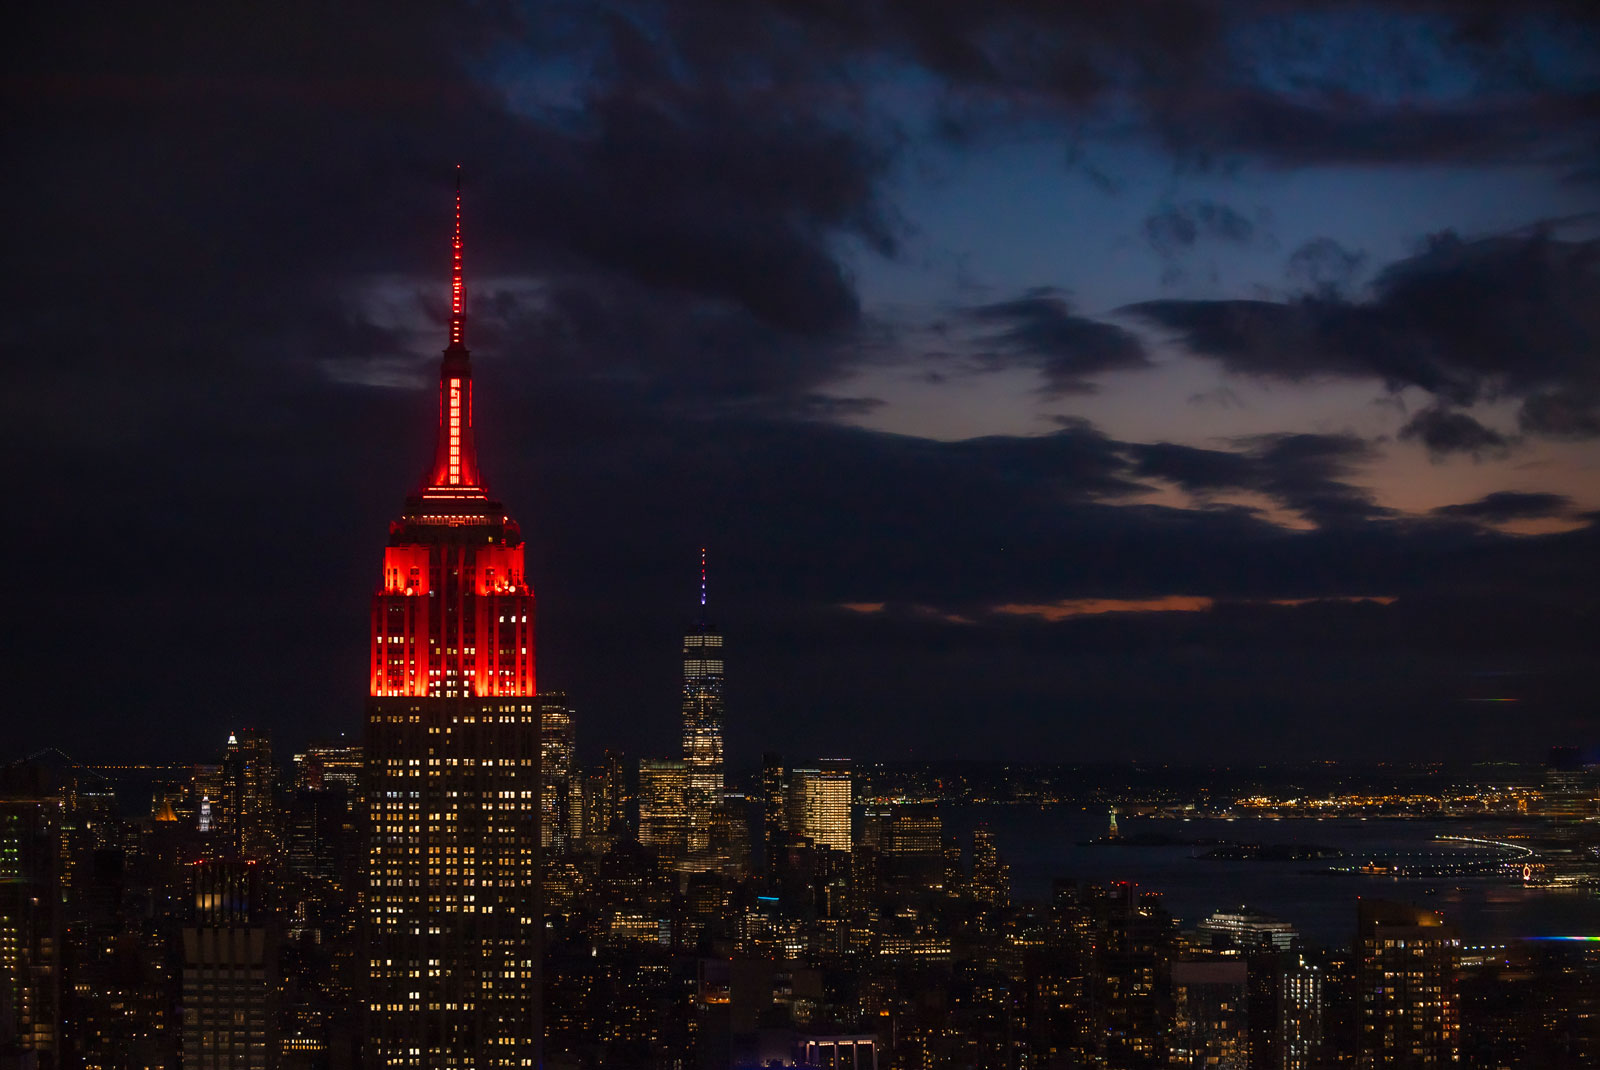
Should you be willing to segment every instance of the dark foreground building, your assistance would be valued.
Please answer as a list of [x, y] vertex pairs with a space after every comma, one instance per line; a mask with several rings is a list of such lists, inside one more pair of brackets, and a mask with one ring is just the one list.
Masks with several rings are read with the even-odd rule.
[[459, 188], [448, 341], [440, 372], [437, 444], [433, 468], [391, 528], [380, 587], [372, 600], [370, 686], [365, 735], [368, 818], [367, 1063], [376, 1067], [525, 1067], [538, 1065], [542, 1025], [540, 1010], [540, 787], [541, 711], [535, 695], [534, 596], [524, 574], [524, 545], [518, 526], [489, 495], [479, 474], [473, 435], [472, 377], [465, 335]]
[[1363, 900], [1358, 909], [1359, 929], [1357, 938], [1360, 1045], [1364, 1065], [1415, 1069], [1459, 1064], [1459, 1007], [1456, 992], [1456, 966], [1461, 944], [1458, 931], [1434, 912], [1383, 900]]

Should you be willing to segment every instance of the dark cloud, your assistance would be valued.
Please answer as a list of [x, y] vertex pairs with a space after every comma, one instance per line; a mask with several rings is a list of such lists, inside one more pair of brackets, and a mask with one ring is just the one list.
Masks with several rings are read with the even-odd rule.
[[1208, 238], [1242, 244], [1250, 242], [1256, 236], [1257, 226], [1253, 221], [1229, 206], [1208, 200], [1198, 200], [1179, 204], [1168, 204], [1146, 217], [1143, 227], [1146, 240], [1157, 253], [1163, 256], [1171, 256], [1192, 247], [1203, 238]]
[[1296, 249], [1289, 258], [1287, 274], [1290, 279], [1308, 292], [1336, 295], [1347, 291], [1367, 260], [1366, 253], [1347, 249], [1331, 238], [1321, 237], [1307, 242]]
[[1151, 364], [1138, 337], [1122, 327], [1074, 314], [1068, 300], [1057, 290], [1039, 287], [1016, 299], [977, 306], [964, 311], [966, 319], [994, 330], [978, 339], [978, 344], [996, 347], [981, 358], [986, 366], [997, 367], [1024, 364], [1039, 368], [1046, 380], [1045, 393], [1055, 395], [1092, 392], [1091, 377], [1107, 372], [1148, 368]]
[[1217, 83], [1185, 95], [1160, 93], [1151, 111], [1168, 144], [1202, 165], [1231, 157], [1261, 159], [1279, 165], [1300, 167], [1345, 164], [1391, 164], [1398, 161], [1435, 164], [1541, 162], [1557, 168], [1576, 142], [1596, 125], [1597, 103], [1592, 93], [1577, 87], [1529, 93], [1509, 103], [1489, 97], [1451, 105], [1430, 104], [1420, 99], [1400, 104], [1343, 90], [1297, 99], [1261, 87], [1236, 88]]
[[544, 246], [556, 263], [617, 272], [648, 286], [736, 302], [775, 327], [807, 335], [853, 324], [858, 312], [854, 289], [829, 246], [830, 235], [851, 232], [886, 253], [894, 248], [893, 232], [878, 207], [876, 185], [887, 155], [857, 132], [802, 110], [782, 95], [745, 94], [668, 84], [645, 89], [629, 84], [596, 91], [579, 132], [528, 128], [515, 170], [498, 162], [499, 182], [518, 197], [515, 204], [486, 206], [537, 248]]
[[1600, 385], [1584, 382], [1570, 387], [1531, 395], [1524, 402], [1518, 414], [1519, 424], [1524, 431], [1557, 439], [1587, 439], [1600, 437]]
[[1371, 444], [1351, 435], [1279, 434], [1242, 439], [1238, 451], [1210, 450], [1167, 443], [1127, 445], [1136, 476], [1170, 481], [1195, 494], [1206, 495], [1231, 491], [1258, 492], [1322, 525], [1392, 516], [1392, 511], [1375, 505], [1371, 493], [1347, 481], [1376, 456]]
[[[1145, 322], [1172, 329], [1192, 352], [1217, 359], [1231, 371], [1294, 381], [1326, 376], [1381, 379], [1393, 389], [1418, 385], [1453, 406], [1501, 396], [1525, 397], [1522, 424], [1528, 432], [1580, 437], [1594, 433], [1600, 399], [1600, 241], [1561, 241], [1544, 234], [1467, 241], [1449, 233], [1435, 236], [1419, 254], [1391, 265], [1377, 276], [1366, 299], [1357, 302], [1326, 291], [1289, 300], [1149, 301], [1123, 310]], [[1461, 423], [1434, 414], [1413, 432], [1421, 436], [1429, 423]]]
[[[19, 174], [0, 275], [20, 305], [4, 337], [35, 354], [17, 386], [25, 394], [56, 397], [55, 380], [91, 381], [132, 431], [167, 418], [167, 399], [145, 383], [185, 375], [223, 399], [250, 398], [260, 378], [337, 374], [360, 381], [406, 382], [405, 358], [434, 345], [416, 282], [394, 278], [398, 264], [437, 285], [452, 164], [465, 161], [471, 310], [482, 342], [519, 309], [485, 305], [490, 277], [536, 280], [552, 288], [542, 320], [615, 317], [671, 335], [672, 346], [597, 349], [586, 372], [603, 377], [645, 373], [742, 397], [757, 389], [811, 394], [837, 361], [824, 340], [850, 335], [859, 319], [856, 292], [833, 247], [845, 235], [880, 253], [893, 252], [896, 228], [877, 196], [893, 142], [844, 95], [811, 99], [718, 77], [660, 29], [601, 14], [531, 12], [532, 27], [493, 8], [347, 6], [335, 12], [293, 2], [250, 14], [198, 4], [185, 11], [104, 6], [93, 18], [53, 20], [9, 40], [7, 156], [33, 162]], [[563, 108], [534, 103], [486, 76], [519, 68], [506, 59], [560, 43], [580, 50], [549, 62], [571, 72], [592, 65]], [[107, 425], [91, 391], [57, 427]], [[50, 427], [54, 416], [35, 408], [23, 415]]]
[[1507, 456], [1513, 444], [1512, 439], [1482, 424], [1473, 417], [1441, 405], [1434, 405], [1419, 411], [1400, 430], [1399, 437], [1404, 440], [1420, 440], [1432, 455], [1442, 457], [1457, 453], [1470, 455], [1475, 459]]
[[1491, 522], [1500, 522], [1523, 519], [1537, 519], [1565, 515], [1571, 511], [1572, 500], [1564, 495], [1542, 492], [1501, 491], [1492, 493], [1472, 502], [1440, 507], [1433, 510], [1435, 515]]
[[721, 406], [767, 405], [775, 413], [790, 404], [814, 411], [821, 386], [836, 377], [855, 352], [843, 343], [853, 332], [838, 331], [825, 339], [782, 329], [739, 303], [675, 294], [614, 274], [564, 275], [524, 291], [499, 294], [470, 326], [490, 351], [525, 355], [538, 361], [531, 373], [540, 378], [609, 382], [645, 392], [662, 404], [688, 406], [703, 412]]
[[1256, 240], [1261, 229], [1257, 223], [1229, 206], [1210, 200], [1195, 200], [1179, 204], [1167, 204], [1145, 218], [1142, 229], [1146, 242], [1164, 263], [1162, 282], [1171, 285], [1183, 280], [1188, 274], [1186, 267], [1197, 245], [1205, 240], [1246, 246]]
[[[1064, 749], [1131, 716], [1177, 755], [1214, 754], [1281, 724], [1271, 742], [1312, 744], [1306, 708], [1337, 712], [1344, 754], [1366, 746], [1353, 727], [1403, 724], [1467, 664], [1548, 659], [1558, 695], [1587, 697], [1594, 636], [1595, 530], [1516, 539], [1478, 526], [1387, 515], [1358, 483], [1372, 447], [1344, 436], [1275, 435], [1212, 450], [1117, 442], [1079, 421], [1047, 435], [941, 442], [838, 425], [876, 404], [835, 390], [875, 350], [843, 249], [896, 257], [904, 232], [887, 199], [904, 137], [893, 94], [933, 82], [945, 118], [980, 118], [1004, 137], [1041, 118], [1077, 129], [1110, 102], [1132, 105], [1134, 137], [1168, 134], [1199, 152], [1249, 151], [1271, 161], [1371, 158], [1373, 143], [1400, 161], [1543, 149], [1507, 126], [1455, 124], [1408, 146], [1381, 132], [1413, 108], [1347, 107], [1367, 128], [1316, 122], [1344, 106], [1317, 97], [1304, 129], [1218, 123], [1219, 85], [1256, 76], [1224, 61], [1241, 8], [1210, 3], [1054, 4], [887, 1], [866, 4], [318, 5], [296, 1], [268, 6], [31, 5], [2, 41], [11, 173], [0, 281], [10, 300], [0, 339], [11, 359], [0, 438], [26, 484], [3, 548], [19, 569], [1, 648], [10, 706], [50, 716], [5, 718], [3, 752], [59, 742], [91, 753], [203, 759], [235, 724], [274, 729], [285, 752], [308, 736], [359, 730], [368, 603], [386, 525], [426, 463], [435, 411], [426, 383], [437, 348], [452, 166], [466, 163], [470, 318], [485, 471], [525, 530], [540, 607], [541, 678], [574, 694], [585, 746], [672, 751], [679, 628], [692, 610], [697, 548], [712, 547], [712, 606], [730, 638], [730, 747], [737, 758], [769, 746], [898, 754], [912, 718], [927, 753], [967, 753], [974, 715], [993, 727], [985, 746]], [[1510, 390], [1542, 433], [1586, 433], [1585, 363], [1562, 355], [1592, 328], [1584, 246], [1528, 242], [1519, 272], [1486, 269], [1464, 290], [1384, 275], [1367, 301], [1264, 302], [1258, 350], [1215, 327], [1220, 357], [1262, 375], [1378, 374], [1459, 399]], [[978, 309], [961, 326], [988, 333], [996, 360], [1038, 367], [1059, 392], [1148, 362], [1137, 338], [1044, 291]], [[1175, 595], [1218, 599], [1215, 612], [1048, 624], [994, 618], [997, 603]], [[1526, 315], [1514, 368], [1501, 332], [1464, 357], [1441, 345], [1401, 361], [1389, 336], [1422, 337], [1455, 305], [1465, 335], [1514, 300]], [[1256, 492], [1312, 520], [1290, 531], [1249, 507], [1149, 505], [1156, 479], [1204, 493]], [[1428, 278], [1465, 277], [1513, 248], [1464, 243], [1417, 258]], [[1587, 119], [1555, 106], [1561, 87], [1530, 87], [1516, 105], [1562, 140]], [[1263, 606], [1262, 601], [1397, 596], [1388, 606]], [[850, 615], [840, 602], [929, 608], [929, 613]]]
[[[1291, 3], [1137, 2], [1114, 4], [1048, 4], [1017, 0], [978, 5], [920, 0], [885, 0], [855, 5], [785, 4], [798, 26], [815, 35], [819, 47], [898, 58], [937, 75], [949, 86], [940, 129], [966, 140], [1024, 121], [1056, 120], [1072, 131], [1087, 120], [1108, 119], [1125, 126], [1130, 117], [1192, 165], [1206, 167], [1253, 159], [1284, 165], [1496, 162], [1539, 162], [1564, 171], [1592, 167], [1600, 111], [1589, 74], [1600, 50], [1592, 14], [1580, 3], [1550, 0], [1490, 12], [1477, 3], [1391, 1], [1356, 10], [1338, 0]], [[1547, 42], [1552, 31], [1572, 48], [1566, 63], [1554, 61]]]

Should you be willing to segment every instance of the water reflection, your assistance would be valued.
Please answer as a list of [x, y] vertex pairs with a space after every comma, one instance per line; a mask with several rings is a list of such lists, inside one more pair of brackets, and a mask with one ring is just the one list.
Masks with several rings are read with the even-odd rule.
[[[1501, 943], [1525, 936], [1600, 933], [1600, 896], [1589, 890], [1526, 886], [1505, 876], [1396, 877], [1326, 872], [1327, 862], [1227, 861], [1200, 857], [1208, 846], [1084, 846], [1107, 829], [1106, 813], [1062, 807], [944, 806], [946, 832], [960, 836], [965, 847], [972, 827], [981, 822], [991, 829], [1010, 866], [1016, 896], [1046, 899], [1057, 876], [1092, 882], [1130, 880], [1163, 895], [1169, 910], [1188, 926], [1218, 909], [1246, 904], [1292, 922], [1311, 941], [1328, 946], [1347, 946], [1354, 932], [1357, 899], [1363, 896], [1412, 902], [1444, 913], [1469, 943]], [[1133, 839], [1146, 832], [1197, 840], [1213, 839], [1271, 844], [1302, 843], [1341, 848], [1350, 855], [1339, 864], [1359, 863], [1363, 856], [1414, 860], [1463, 848], [1435, 842], [1438, 835], [1517, 839], [1534, 828], [1526, 823], [1347, 819], [1220, 820], [1214, 819], [1164, 820], [1121, 816], [1121, 836]]]

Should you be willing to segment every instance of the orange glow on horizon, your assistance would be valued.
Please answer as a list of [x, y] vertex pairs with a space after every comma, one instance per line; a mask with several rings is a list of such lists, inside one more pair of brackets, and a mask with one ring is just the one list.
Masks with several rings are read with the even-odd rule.
[[1110, 598], [1068, 599], [1046, 603], [1009, 603], [991, 607], [990, 612], [1001, 615], [1034, 617], [1053, 622], [1075, 617], [1122, 613], [1203, 612], [1215, 609], [1219, 605], [1267, 605], [1283, 607], [1296, 607], [1326, 603], [1391, 605], [1397, 601], [1397, 596], [1379, 595], [1345, 595], [1267, 599], [1220, 599], [1209, 596], [1181, 595], [1168, 595], [1144, 599], [1118, 599]]
[[1113, 599], [1107, 598], [1069, 599], [1048, 603], [1008, 603], [992, 607], [990, 612], [1004, 615], [1037, 617], [1054, 622], [1072, 617], [1119, 613], [1175, 612], [1200, 612], [1212, 609], [1216, 601], [1208, 596], [1168, 595], [1149, 599]]

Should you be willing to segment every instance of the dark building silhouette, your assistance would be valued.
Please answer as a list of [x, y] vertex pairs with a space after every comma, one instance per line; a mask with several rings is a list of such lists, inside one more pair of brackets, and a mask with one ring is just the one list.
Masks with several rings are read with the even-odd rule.
[[61, 979], [63, 924], [62, 914], [64, 853], [62, 818], [64, 801], [48, 768], [30, 760], [0, 769], [0, 1058], [15, 1052], [20, 1064], [47, 1070], [58, 1068], [62, 1044]]
[[207, 860], [193, 867], [194, 892], [193, 923], [182, 929], [182, 1064], [185, 1070], [268, 1070], [278, 1065], [277, 1022], [277, 930], [266, 904], [262, 867], [251, 861]]
[[786, 772], [782, 755], [769, 752], [763, 755], [762, 786], [762, 842], [764, 867], [769, 874], [773, 873], [784, 850], [787, 838], [787, 821], [785, 812], [787, 793]]
[[1460, 946], [1459, 933], [1434, 912], [1383, 900], [1364, 900], [1359, 904], [1356, 948], [1359, 1008], [1360, 1052], [1367, 1065], [1400, 1068], [1426, 1068], [1457, 1064], [1459, 1049], [1459, 1012], [1455, 973]]

